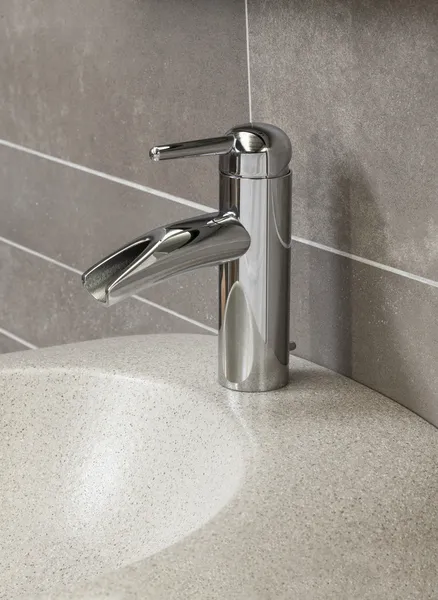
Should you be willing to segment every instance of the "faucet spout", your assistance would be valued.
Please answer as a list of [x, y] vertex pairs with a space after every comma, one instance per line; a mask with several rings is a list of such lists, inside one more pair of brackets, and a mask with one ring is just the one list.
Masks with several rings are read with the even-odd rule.
[[250, 237], [234, 210], [224, 212], [216, 212], [169, 224], [153, 230], [132, 241], [95, 264], [82, 275], [83, 285], [94, 298], [106, 306], [110, 306], [121, 300], [170, 277], [201, 267], [222, 264], [237, 259], [246, 253], [250, 246]]

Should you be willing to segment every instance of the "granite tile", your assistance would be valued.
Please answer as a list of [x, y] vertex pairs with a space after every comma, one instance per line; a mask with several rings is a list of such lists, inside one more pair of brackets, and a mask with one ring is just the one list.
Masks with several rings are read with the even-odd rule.
[[438, 3], [434, 0], [370, 0], [273, 0], [248, 0], [249, 18], [253, 116], [254, 120], [271, 121], [284, 128], [291, 137], [294, 152], [293, 231], [295, 235], [309, 239], [438, 281], [438, 206], [436, 201], [438, 142], [436, 132], [438, 123]]
[[40, 347], [78, 341], [123, 335], [146, 333], [151, 334], [161, 332], [190, 333], [203, 333], [203, 330], [179, 318], [175, 317], [134, 299], [130, 299], [111, 308], [107, 309], [100, 305], [82, 288], [79, 276], [60, 267], [1, 242], [0, 247], [0, 321], [5, 329], [11, 330], [17, 335]]
[[[84, 270], [98, 260], [130, 240], [159, 225], [193, 216], [198, 212], [186, 206], [27, 154], [0, 146], [0, 204], [5, 207], [0, 224], [0, 235], [80, 270]], [[206, 268], [176, 277], [145, 291], [142, 295], [150, 300], [210, 326], [216, 327], [217, 307], [217, 277], [215, 268]]]
[[207, 204], [216, 205], [217, 189], [217, 161], [213, 158], [153, 165], [148, 158], [148, 150], [151, 145], [221, 134], [237, 123], [248, 120], [245, 17], [243, 0], [141, 0], [90, 2], [86, 0], [12, 0], [1, 7], [0, 79], [3, 83], [0, 102], [0, 137], [57, 156]]
[[19, 351], [28, 350], [28, 348], [15, 340], [4, 335], [0, 333], [0, 354], [14, 352]]
[[403, 404], [435, 424], [438, 424], [438, 372], [436, 367], [438, 359], [438, 289], [411, 279], [296, 242], [293, 246], [291, 310], [291, 338], [297, 341], [297, 354], [348, 376]]

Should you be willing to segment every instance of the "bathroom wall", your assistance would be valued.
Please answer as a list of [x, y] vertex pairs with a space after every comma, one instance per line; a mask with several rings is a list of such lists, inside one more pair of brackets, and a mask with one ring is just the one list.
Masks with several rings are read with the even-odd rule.
[[99, 0], [11, 0], [0, 2], [0, 309], [0, 351], [123, 334], [159, 332], [183, 332], [210, 333], [216, 325], [216, 275], [213, 268], [172, 280], [110, 310], [100, 307], [81, 287], [79, 272], [115, 248], [161, 223], [192, 216], [204, 207], [217, 206], [217, 161], [213, 158], [152, 164], [147, 157], [150, 145], [222, 134], [233, 124], [248, 120], [248, 99], [244, 1], [227, 0]]
[[146, 155], [151, 144], [219, 134], [250, 117], [282, 126], [292, 138], [294, 179], [291, 312], [291, 338], [297, 342], [297, 354], [339, 371], [398, 400], [438, 424], [438, 169], [438, 4], [433, 0], [180, 0], [102, 0], [98, 3], [81, 0], [12, 0], [1, 4], [0, 119], [0, 351], [113, 335], [165, 331], [209, 333], [216, 328], [216, 281], [214, 269], [202, 270], [162, 284], [109, 310], [102, 309], [80, 287], [79, 272], [116, 246], [165, 221], [182, 218], [217, 205], [216, 159], [194, 159], [153, 165]]
[[341, 372], [400, 401], [438, 424], [438, 27], [438, 2], [429, 0], [248, 0], [252, 119], [274, 122], [288, 132], [294, 148], [292, 310], [292, 338], [296, 340], [298, 354]]

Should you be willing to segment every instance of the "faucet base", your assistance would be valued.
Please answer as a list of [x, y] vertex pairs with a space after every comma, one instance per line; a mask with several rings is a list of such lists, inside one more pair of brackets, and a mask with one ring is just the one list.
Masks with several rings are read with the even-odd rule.
[[285, 368], [286, 374], [280, 377], [276, 377], [271, 380], [263, 377], [259, 379], [253, 379], [242, 382], [233, 382], [226, 379], [222, 376], [219, 376], [218, 383], [223, 387], [230, 390], [245, 393], [268, 392], [283, 388], [289, 384], [289, 375], [287, 367], [286, 370]]
[[[266, 355], [262, 361], [257, 361], [258, 364], [247, 362], [240, 371], [235, 366], [228, 365], [229, 369], [225, 370], [223, 364], [219, 364], [219, 372], [218, 381], [221, 386], [234, 391], [247, 392], [263, 392], [272, 391], [283, 387], [287, 385], [289, 381], [289, 367], [280, 363], [276, 357], [271, 355], [268, 359]], [[249, 375], [245, 376], [249, 370]]]
[[263, 340], [242, 285], [236, 280], [228, 296], [227, 302], [218, 336], [219, 356], [218, 363], [219, 383], [225, 388], [236, 391], [249, 392], [264, 392], [273, 390], [286, 386], [289, 380], [289, 371], [288, 364], [289, 354], [287, 350], [284, 362], [280, 360], [270, 345]]

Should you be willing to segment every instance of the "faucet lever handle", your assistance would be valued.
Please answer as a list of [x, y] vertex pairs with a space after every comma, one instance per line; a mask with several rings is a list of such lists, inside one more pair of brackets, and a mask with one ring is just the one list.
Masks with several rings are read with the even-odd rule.
[[289, 166], [292, 151], [290, 141], [286, 133], [277, 127], [269, 124], [259, 123], [247, 123], [232, 128], [222, 137], [202, 139], [153, 147], [149, 153], [150, 159], [157, 161], [183, 157], [196, 156], [219, 155], [219, 169], [222, 174], [232, 177], [258, 179], [281, 177], [289, 174]]
[[234, 145], [235, 138], [232, 134], [220, 137], [195, 140], [152, 147], [148, 155], [154, 161], [158, 161], [185, 157], [196, 156], [221, 155], [226, 154], [232, 150]]

